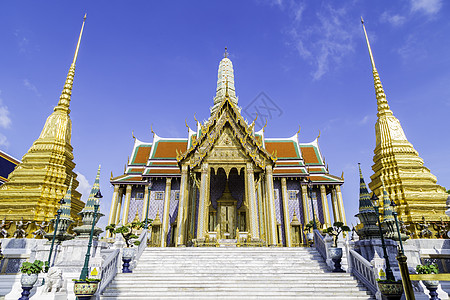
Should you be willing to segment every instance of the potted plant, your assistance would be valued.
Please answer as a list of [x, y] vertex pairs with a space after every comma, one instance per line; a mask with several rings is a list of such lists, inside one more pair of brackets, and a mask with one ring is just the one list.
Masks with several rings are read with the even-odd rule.
[[383, 279], [377, 279], [377, 281], [378, 287], [381, 293], [386, 299], [393, 300], [401, 299], [403, 292], [403, 287], [402, 282], [401, 280], [395, 281]]
[[33, 263], [27, 261], [22, 263], [20, 270], [22, 274], [21, 279], [21, 283], [23, 291], [22, 296], [19, 300], [24, 300], [29, 299], [30, 291], [32, 289], [38, 278], [38, 273], [45, 272], [48, 268], [48, 262], [44, 262], [36, 259]]
[[122, 273], [131, 273], [131, 270], [129, 268], [129, 264], [133, 257], [135, 252], [133, 248], [132, 248], [135, 244], [136, 246], [140, 245], [140, 241], [135, 241], [135, 239], [140, 238], [133, 231], [141, 229], [144, 225], [144, 223], [139, 221], [134, 221], [116, 228], [115, 224], [111, 224], [106, 227], [106, 229], [113, 233], [117, 234], [117, 233], [121, 234], [126, 244], [126, 248], [123, 249], [122, 258], [123, 262], [123, 266]]
[[314, 222], [312, 221], [311, 221], [305, 225], [305, 231], [307, 231], [306, 236], [309, 246], [312, 246], [314, 241], [314, 233], [310, 231], [314, 228], [313, 227]]
[[92, 278], [87, 278], [83, 280], [81, 279], [73, 279], [74, 283], [74, 292], [78, 299], [81, 300], [89, 300], [96, 292], [98, 288], [99, 283], [102, 279]]
[[327, 228], [322, 232], [327, 233], [333, 237], [333, 240], [332, 247], [328, 249], [331, 259], [333, 260], [335, 269], [334, 268], [333, 272], [344, 272], [341, 267], [342, 252], [342, 248], [338, 248], [337, 245], [338, 237], [340, 233], [350, 231], [350, 228], [347, 226], [342, 222], [334, 222], [332, 227]]
[[[418, 265], [416, 267], [416, 272], [419, 274], [439, 274], [439, 269], [437, 263], [432, 263], [434, 264], [430, 264]], [[422, 281], [425, 286], [430, 292], [430, 299], [439, 299], [438, 297], [437, 288], [438, 290], [439, 281], [437, 280], [422, 280]]]

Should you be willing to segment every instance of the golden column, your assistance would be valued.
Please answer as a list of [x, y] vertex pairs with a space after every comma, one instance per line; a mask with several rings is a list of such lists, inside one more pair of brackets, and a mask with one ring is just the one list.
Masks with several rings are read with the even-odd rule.
[[[184, 245], [185, 243], [186, 228], [187, 222], [186, 223], [187, 217], [187, 207], [189, 199], [188, 186], [188, 165], [182, 165], [181, 172], [181, 179], [180, 192], [178, 208], [177, 228], [178, 232], [177, 237], [177, 243], [176, 241], [177, 246]], [[196, 214], [192, 211], [193, 215]]]
[[263, 238], [261, 237], [265, 236], [265, 217], [263, 212], [264, 210], [262, 195], [262, 189], [261, 180], [258, 181], [257, 189], [258, 201], [259, 225], [260, 237]]
[[282, 179], [281, 177], [282, 196], [283, 205], [284, 221], [285, 233], [285, 237], [286, 247], [291, 247], [291, 236], [290, 223], [290, 219], [288, 201], [288, 194], [287, 189], [286, 178], [283, 177]]
[[333, 211], [334, 222], [336, 222], [341, 221], [340, 216], [341, 216], [337, 197], [335, 188], [333, 185], [331, 192], [331, 199]]
[[122, 205], [123, 192], [123, 188], [120, 188], [119, 186], [118, 196], [118, 200], [117, 207], [114, 218], [114, 224], [118, 224], [120, 220], [120, 216]]
[[142, 222], [145, 222], [145, 219], [149, 216], [146, 216], [147, 211], [149, 203], [149, 187], [151, 186], [144, 186], [144, 201], [142, 213], [142, 219], [141, 217]]
[[325, 185], [320, 185], [321, 196], [322, 202], [322, 206], [324, 222], [324, 228], [327, 228], [331, 226], [330, 214], [328, 205], [328, 201], [326, 192], [326, 188]]
[[132, 185], [127, 185], [126, 188], [125, 202], [123, 207], [122, 224], [123, 225], [127, 224], [128, 222], [128, 217], [130, 205], [131, 197]]
[[340, 221], [343, 222], [346, 226], [347, 224], [345, 214], [344, 206], [343, 201], [341, 190], [339, 185], [336, 186], [337, 201], [338, 207], [339, 205]]
[[207, 218], [205, 217], [208, 204], [207, 201], [209, 197], [209, 193], [207, 181], [209, 181], [208, 172], [209, 174], [209, 168], [208, 163], [203, 163], [201, 167], [201, 176], [200, 193], [198, 213], [197, 232], [197, 239], [203, 238], [205, 235], [206, 227], [205, 223]]
[[162, 229], [161, 247], [166, 247], [167, 236], [169, 225], [169, 212], [170, 208], [171, 188], [171, 184], [172, 178], [168, 177], [166, 179], [166, 184], [165, 193], [163, 218]]
[[301, 184], [302, 196], [302, 203], [303, 211], [304, 225], [305, 225], [311, 220], [309, 216], [309, 199], [307, 190], [307, 186], [300, 183]]
[[277, 246], [277, 224], [275, 212], [274, 193], [273, 185], [273, 181], [272, 166], [268, 165], [270, 166], [266, 166], [266, 189], [268, 209], [269, 219], [270, 236], [269, 243], [270, 246]]
[[[117, 209], [117, 205], [119, 193], [119, 185], [114, 185], [114, 190], [112, 199], [111, 204], [110, 212], [109, 216], [108, 223], [107, 225], [112, 224], [114, 223]], [[107, 230], [106, 235], [107, 238], [111, 237], [111, 235], [109, 231], [108, 232]]]
[[257, 209], [256, 197], [255, 192], [254, 171], [252, 163], [247, 163], [246, 169], [247, 173], [247, 187], [248, 185], [247, 191], [250, 222], [249, 221], [250, 227], [250, 232], [253, 238], [259, 238], [258, 222]]

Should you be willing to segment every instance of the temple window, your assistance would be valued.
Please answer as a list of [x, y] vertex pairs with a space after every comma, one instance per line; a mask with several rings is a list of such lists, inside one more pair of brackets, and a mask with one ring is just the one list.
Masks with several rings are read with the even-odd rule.
[[142, 192], [137, 192], [136, 195], [136, 197], [134, 198], [139, 199], [143, 199], [144, 197], [144, 193]]
[[176, 191], [178, 192], [175, 192], [175, 200], [179, 200], [180, 192]]
[[295, 200], [297, 199], [297, 195], [298, 191], [292, 190], [293, 191], [289, 191], [289, 200]]
[[163, 196], [164, 193], [162, 192], [155, 192], [155, 200], [163, 200], [164, 197]]

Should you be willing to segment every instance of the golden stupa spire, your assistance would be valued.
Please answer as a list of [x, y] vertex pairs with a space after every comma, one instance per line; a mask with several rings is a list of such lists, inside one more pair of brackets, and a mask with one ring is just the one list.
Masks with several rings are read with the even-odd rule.
[[[362, 25], [365, 36], [371, 62], [377, 103], [377, 121], [375, 125], [376, 147], [375, 145], [372, 169], [374, 173], [369, 184], [369, 188], [378, 195], [382, 195], [387, 199], [386, 189], [390, 193], [389, 198], [398, 203], [397, 210], [399, 216], [403, 218], [412, 231], [416, 231], [416, 226], [421, 220], [424, 215], [428, 221], [439, 221], [440, 217], [445, 215], [445, 203], [448, 195], [445, 193], [445, 189], [437, 184], [437, 179], [424, 165], [423, 160], [413, 146], [407, 139], [399, 120], [394, 115], [390, 109], [376, 67], [363, 19], [361, 18]], [[389, 209], [387, 200], [383, 203]]]
[[33, 143], [27, 153], [23, 156], [22, 161], [9, 177], [9, 181], [2, 185], [0, 189], [0, 215], [8, 215], [8, 219], [13, 220], [21, 219], [38, 222], [47, 221], [53, 218], [60, 205], [59, 200], [63, 198], [71, 181], [71, 201], [66, 206], [68, 215], [68, 208], [70, 204], [70, 215], [75, 219], [79, 218], [78, 214], [85, 204], [80, 200], [81, 195], [76, 189], [79, 184], [73, 170], [75, 166], [73, 148], [71, 144], [72, 122], [69, 115], [69, 108], [75, 70], [75, 66], [85, 22], [84, 18], [73, 60], [71, 65], [58, 103], [54, 110], [47, 119], [39, 137]]
[[378, 110], [378, 116], [382, 115], [383, 114], [388, 114], [392, 115], [392, 111], [390, 110], [382, 84], [377, 70], [375, 64], [370, 44], [364, 23], [364, 21], [362, 17], [361, 16], [361, 21], [364, 32], [367, 45], [371, 62], [374, 81], [374, 84], [376, 95]]
[[54, 111], [62, 110], [70, 113], [69, 105], [70, 107], [71, 94], [73, 86], [73, 82], [75, 73], [75, 67], [80, 45], [86, 19], [87, 14], [85, 14], [79, 36], [72, 64], [71, 64], [64, 86], [63, 91], [62, 91], [58, 105], [54, 109]]

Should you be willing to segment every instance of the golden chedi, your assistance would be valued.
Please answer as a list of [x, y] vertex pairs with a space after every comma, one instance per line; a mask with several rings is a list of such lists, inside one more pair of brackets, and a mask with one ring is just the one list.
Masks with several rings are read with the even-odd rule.
[[[23, 220], [29, 222], [33, 222], [33, 226], [28, 231], [26, 235], [32, 237], [31, 233], [36, 226], [36, 222], [48, 221], [54, 218], [56, 211], [59, 207], [59, 201], [64, 197], [73, 176], [71, 207], [71, 217], [76, 220], [80, 218], [78, 214], [85, 205], [80, 199], [81, 195], [75, 190], [79, 184], [74, 173], [73, 150], [71, 143], [71, 134], [72, 124], [69, 116], [71, 95], [75, 71], [75, 66], [86, 17], [85, 15], [79, 37], [73, 61], [71, 65], [58, 103], [53, 112], [47, 119], [39, 137], [23, 157], [21, 162], [9, 176], [7, 182], [0, 187], [0, 218], [9, 221]], [[16, 229], [13, 225], [8, 228], [9, 238]]]
[[362, 22], [371, 61], [377, 102], [378, 118], [375, 125], [376, 137], [376, 145], [374, 151], [374, 164], [372, 168], [374, 172], [368, 187], [377, 194], [379, 198], [383, 200], [383, 181], [390, 198], [398, 205], [397, 209], [399, 216], [405, 223], [413, 234], [413, 238], [421, 238], [420, 227], [423, 216], [427, 222], [440, 222], [442, 218], [447, 219], [445, 214], [447, 195], [445, 188], [437, 184], [437, 179], [424, 165], [423, 160], [413, 146], [407, 139], [399, 121], [394, 115], [389, 106], [386, 97], [378, 72], [375, 65], [371, 49], [365, 28]]

